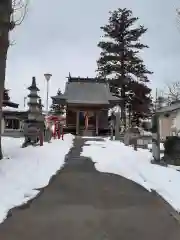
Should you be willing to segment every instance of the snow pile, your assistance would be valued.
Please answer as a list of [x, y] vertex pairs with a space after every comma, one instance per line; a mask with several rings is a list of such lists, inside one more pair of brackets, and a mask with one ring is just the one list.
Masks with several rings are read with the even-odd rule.
[[9, 210], [26, 202], [33, 198], [39, 193], [39, 189], [44, 187], [48, 185], [50, 179], [63, 165], [65, 156], [69, 151], [72, 146], [73, 136], [69, 134], [64, 136], [64, 141], [60, 140], [52, 140], [52, 143], [44, 143], [44, 146], [40, 147], [39, 146], [35, 147], [20, 148], [21, 144], [22, 146], [23, 139], [14, 138], [10, 138], [6, 137], [2, 139], [2, 142], [4, 154], [4, 159], [0, 161], [0, 190], [1, 194], [0, 201], [0, 222], [2, 222], [6, 217]]
[[124, 144], [119, 142], [115, 142], [105, 139], [104, 142], [89, 141], [85, 143], [90, 145], [88, 146], [84, 146], [81, 155], [83, 156], [90, 157], [95, 162], [95, 166], [98, 171], [112, 173], [120, 175], [137, 183], [141, 185], [149, 191], [154, 190], [160, 195], [180, 213], [180, 192], [178, 191], [179, 187], [180, 177], [180, 173], [171, 167], [166, 168], [161, 166], [151, 164], [152, 154], [147, 150], [139, 149], [138, 151], [134, 151], [133, 148], [125, 146]]

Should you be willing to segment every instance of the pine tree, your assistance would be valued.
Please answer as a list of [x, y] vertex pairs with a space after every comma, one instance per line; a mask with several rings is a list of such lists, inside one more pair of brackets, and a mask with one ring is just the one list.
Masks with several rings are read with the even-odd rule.
[[132, 115], [132, 117], [131, 121], [137, 122], [136, 123], [138, 126], [139, 124], [139, 120], [142, 119], [146, 118], [151, 114], [152, 110], [152, 99], [150, 93], [151, 95], [151, 89], [144, 84], [145, 83], [140, 83], [135, 81], [131, 81], [130, 84], [129, 88], [131, 89], [131, 96], [128, 101], [130, 106], [130, 115]]
[[[64, 113], [64, 107], [61, 105], [57, 104], [53, 102], [50, 108], [51, 108], [50, 111], [52, 114], [57, 115], [63, 115]], [[57, 95], [62, 95], [60, 88], [59, 90], [58, 88]]]
[[146, 83], [150, 81], [148, 79], [148, 75], [153, 73], [147, 69], [139, 55], [141, 49], [148, 48], [148, 46], [140, 43], [140, 39], [143, 34], [147, 32], [147, 28], [141, 25], [137, 27], [137, 22], [139, 18], [133, 16], [132, 11], [125, 8], [120, 10], [120, 8], [110, 13], [108, 24], [100, 28], [104, 31], [103, 40], [99, 42], [98, 47], [102, 48], [99, 60], [97, 62], [98, 67], [97, 71], [99, 76], [108, 79], [110, 84], [111, 91], [116, 94], [122, 97], [121, 107], [122, 119], [126, 127], [126, 104], [128, 96], [126, 94], [129, 90], [129, 82], [134, 81], [142, 82]]

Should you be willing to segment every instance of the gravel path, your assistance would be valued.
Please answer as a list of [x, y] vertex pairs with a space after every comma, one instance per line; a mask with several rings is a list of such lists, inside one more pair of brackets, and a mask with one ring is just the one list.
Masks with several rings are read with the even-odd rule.
[[20, 208], [12, 209], [12, 215], [5, 222], [0, 225], [0, 239], [7, 240], [61, 240], [150, 240], [180, 240], [180, 224], [171, 216], [162, 200], [153, 194], [148, 192], [140, 186], [128, 180], [116, 175], [97, 172], [91, 160], [80, 156], [85, 139], [76, 138], [74, 142], [74, 146], [66, 157], [66, 163], [63, 169], [54, 177], [53, 177], [49, 186], [42, 190], [41, 194], [32, 202]]

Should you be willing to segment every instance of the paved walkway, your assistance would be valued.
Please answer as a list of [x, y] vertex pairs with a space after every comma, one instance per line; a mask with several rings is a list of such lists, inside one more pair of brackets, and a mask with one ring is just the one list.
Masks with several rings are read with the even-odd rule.
[[44, 189], [41, 195], [30, 204], [12, 211], [12, 216], [7, 219], [4, 223], [0, 225], [0, 239], [5, 240], [78, 240], [174, 240], [180, 240], [180, 225], [168, 212], [159, 198], [148, 192], [138, 185], [119, 176], [105, 173], [100, 173], [95, 170], [94, 165], [91, 160], [80, 156], [80, 152], [84, 143], [84, 139], [75, 139], [75, 144], [67, 157], [66, 164], [59, 174], [53, 178], [49, 186]]

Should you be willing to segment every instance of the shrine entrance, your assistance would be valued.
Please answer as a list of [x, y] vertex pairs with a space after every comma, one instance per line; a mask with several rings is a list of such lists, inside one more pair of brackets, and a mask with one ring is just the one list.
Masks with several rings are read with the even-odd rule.
[[96, 127], [96, 114], [92, 111], [80, 111], [79, 116], [79, 125], [80, 129], [85, 129], [94, 130]]

